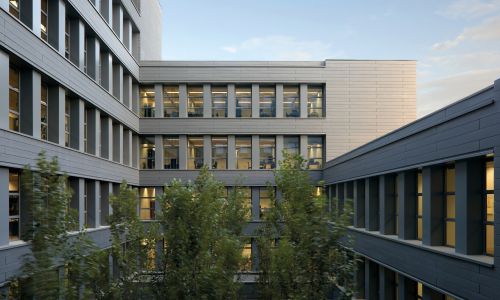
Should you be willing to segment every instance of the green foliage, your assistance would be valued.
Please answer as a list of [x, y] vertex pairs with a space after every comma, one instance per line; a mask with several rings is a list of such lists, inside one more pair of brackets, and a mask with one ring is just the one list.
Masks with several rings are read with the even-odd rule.
[[161, 283], [157, 283], [159, 295], [169, 299], [232, 299], [237, 297], [239, 285], [234, 279], [242, 260], [241, 252], [242, 246], [240, 237], [244, 222], [245, 211], [241, 193], [237, 188], [225, 196], [225, 186], [211, 175], [207, 168], [203, 168], [195, 182], [186, 185], [178, 181], [173, 181], [170, 186], [165, 187], [163, 195], [159, 197], [161, 212], [156, 215], [163, 229], [161, 235], [166, 245], [159, 269], [165, 272]]
[[[29, 222], [25, 223], [23, 238], [30, 243], [30, 253], [24, 256], [23, 267], [23, 276], [17, 279], [14, 286], [18, 286], [19, 290], [13, 292], [22, 297], [30, 297], [34, 296], [38, 299], [55, 299], [60, 297], [66, 299], [76, 299], [89, 293], [85, 288], [92, 279], [87, 274], [87, 256], [98, 250], [82, 231], [75, 234], [68, 234], [77, 224], [74, 211], [69, 208], [72, 193], [67, 184], [67, 175], [61, 175], [56, 157], [49, 162], [42, 151], [38, 157], [36, 171], [32, 171], [27, 165], [22, 175], [23, 197], [26, 201], [26, 206], [24, 211]], [[61, 270], [60, 266], [64, 266]]]
[[[354, 268], [354, 263], [350, 256], [346, 241], [339, 242], [345, 238], [345, 225], [349, 217], [349, 209], [345, 209], [345, 214], [333, 216], [334, 225], [328, 227], [328, 223], [332, 218], [326, 210], [326, 199], [324, 195], [317, 195], [308, 173], [304, 166], [304, 160], [299, 156], [290, 156], [285, 154], [285, 158], [280, 164], [280, 168], [275, 171], [275, 179], [277, 187], [282, 196], [280, 201], [274, 200], [275, 205], [267, 217], [267, 221], [259, 230], [258, 246], [260, 258], [261, 275], [259, 279], [261, 295], [263, 299], [324, 299], [333, 286], [342, 285], [345, 298], [351, 296], [352, 292], [350, 283]], [[279, 236], [277, 246], [273, 241]]]

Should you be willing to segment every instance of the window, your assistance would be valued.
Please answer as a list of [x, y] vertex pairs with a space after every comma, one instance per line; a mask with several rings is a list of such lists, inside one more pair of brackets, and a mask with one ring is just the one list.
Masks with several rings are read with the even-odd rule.
[[396, 174], [394, 177], [394, 214], [394, 234], [397, 235], [398, 235], [399, 232], [398, 227], [399, 219], [398, 221], [399, 216], [398, 212], [399, 208], [399, 195], [398, 191], [399, 187], [399, 174]]
[[246, 87], [242, 86], [237, 86], [236, 89], [236, 117], [252, 117], [252, 90], [250, 86]]
[[259, 141], [260, 149], [260, 169], [274, 169], [275, 167], [275, 157], [276, 159], [275, 150], [275, 137], [260, 137]]
[[212, 87], [211, 95], [212, 99], [212, 117], [219, 118], [227, 117], [227, 109], [228, 93], [227, 86], [216, 86]]
[[88, 67], [88, 41], [87, 37], [84, 37], [84, 68], [84, 72], [87, 73]]
[[323, 117], [323, 87], [321, 86], [308, 86], [308, 97], [307, 101], [308, 113], [308, 117]]
[[418, 300], [422, 300], [423, 298], [423, 286], [421, 282], [418, 282], [417, 285], [417, 298]]
[[243, 261], [240, 267], [240, 271], [244, 272], [248, 272], [252, 271], [252, 246], [251, 239], [248, 239], [244, 242], [242, 252]]
[[286, 117], [300, 117], [300, 103], [299, 90], [299, 86], [284, 86], [283, 96], [283, 115]]
[[260, 214], [260, 219], [263, 219], [266, 214], [267, 213], [268, 213], [271, 208], [271, 193], [268, 187], [260, 187], [259, 192], [259, 198], [260, 204], [259, 202]]
[[20, 19], [20, 4], [21, 0], [9, 0], [9, 12], [15, 17], [19, 19]]
[[201, 86], [188, 86], [188, 117], [203, 117], [203, 87]]
[[67, 16], [65, 22], [65, 55], [66, 59], [70, 59], [70, 20]]
[[154, 86], [144, 86], [140, 88], [140, 116], [143, 117], [154, 117], [155, 115], [155, 93]]
[[300, 154], [300, 137], [298, 136], [285, 136], [284, 139], [284, 152], [290, 155], [295, 155]]
[[13, 170], [9, 170], [9, 239], [12, 241], [20, 239], [20, 181], [20, 177], [18, 172]]
[[64, 118], [65, 126], [65, 146], [68, 147], [70, 146], [70, 134], [71, 106], [70, 107], [71, 103], [70, 98], [66, 97], [65, 102], [65, 120]]
[[18, 70], [10, 66], [9, 71], [9, 129], [15, 131], [19, 131], [20, 119], [20, 74]]
[[228, 141], [227, 137], [212, 137], [212, 169], [227, 169], [228, 147]]
[[46, 140], [48, 140], [48, 89], [47, 85], [43, 84], [41, 86], [41, 139]]
[[164, 137], [164, 169], [179, 169], [179, 138], [177, 137]]
[[201, 169], [204, 164], [204, 142], [203, 137], [189, 137], [188, 140], [188, 169]]
[[417, 173], [417, 225], [417, 238], [418, 240], [422, 240], [423, 223], [422, 222], [423, 201], [423, 194], [422, 177], [422, 171], [420, 168]]
[[154, 169], [155, 167], [155, 138], [153, 137], [142, 137], [140, 156], [140, 161], [141, 169]]
[[276, 106], [275, 87], [267, 86], [261, 86], [260, 89], [259, 93], [260, 117], [275, 117], [276, 115]]
[[41, 0], [41, 38], [46, 41], [48, 41], [48, 0]]
[[83, 137], [84, 151], [88, 153], [89, 152], [88, 135], [88, 117], [89, 111], [86, 107], [84, 110], [83, 133]]
[[142, 187], [144, 188], [140, 188], [140, 219], [143, 220], [150, 220], [155, 219], [155, 188], [153, 187]]
[[454, 165], [447, 165], [445, 169], [445, 195], [446, 199], [445, 218], [444, 220], [445, 224], [445, 245], [451, 247], [455, 247], [455, 169]]
[[84, 202], [83, 213], [84, 227], [88, 227], [89, 222], [88, 221], [88, 198], [89, 192], [88, 190], [90, 186], [87, 182], [88, 181], [84, 180], [84, 184], [83, 193]]
[[245, 208], [246, 212], [245, 217], [247, 221], [250, 221], [252, 218], [252, 191], [251, 187], [240, 187], [239, 190], [243, 199], [243, 204]]
[[485, 188], [486, 196], [485, 194], [484, 212], [485, 240], [485, 254], [493, 256], [494, 254], [494, 181], [494, 163], [493, 158], [488, 157], [485, 164]]
[[314, 170], [321, 169], [323, 164], [323, 140], [322, 136], [308, 136], [307, 156], [307, 165], [308, 169]]
[[252, 148], [251, 137], [236, 137], [235, 139], [236, 157], [236, 168], [239, 169], [251, 169], [252, 167]]
[[164, 100], [163, 98], [164, 108], [164, 117], [172, 118], [177, 117], [179, 117], [179, 86], [166, 86], [164, 87], [163, 88], [163, 92]]

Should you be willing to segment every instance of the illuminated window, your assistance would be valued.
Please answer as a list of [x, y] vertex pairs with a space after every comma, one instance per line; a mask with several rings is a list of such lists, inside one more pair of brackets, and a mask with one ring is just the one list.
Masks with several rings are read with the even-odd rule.
[[228, 149], [228, 141], [227, 137], [212, 137], [212, 169], [227, 169]]
[[188, 117], [203, 117], [203, 87], [201, 86], [188, 86]]
[[154, 117], [155, 115], [155, 93], [154, 86], [144, 86], [140, 88], [140, 116], [143, 117]]
[[20, 239], [20, 181], [20, 177], [18, 172], [13, 170], [9, 170], [9, 239], [12, 241]]
[[283, 113], [284, 117], [300, 117], [300, 103], [299, 90], [299, 86], [284, 86], [283, 97]]
[[260, 151], [260, 169], [274, 169], [276, 164], [276, 153], [275, 137], [262, 137], [262, 135], [259, 139]]
[[235, 138], [236, 154], [236, 168], [239, 169], [251, 169], [252, 167], [252, 150], [251, 137], [237, 137]]
[[20, 113], [20, 74], [18, 70], [10, 66], [9, 71], [9, 129], [15, 131], [19, 131]]
[[164, 169], [179, 169], [179, 138], [177, 137], [164, 137]]
[[276, 98], [275, 87], [269, 86], [261, 86], [259, 92], [260, 117], [275, 117], [276, 115]]
[[445, 195], [446, 199], [445, 220], [445, 245], [451, 247], [455, 247], [455, 169], [454, 165], [447, 165], [445, 171]]
[[48, 40], [48, 0], [41, 0], [41, 38], [46, 41]]
[[320, 136], [308, 136], [307, 157], [307, 167], [312, 170], [321, 169], [323, 164], [323, 138]]
[[394, 177], [394, 209], [393, 213], [394, 219], [394, 234], [397, 235], [398, 235], [398, 224], [399, 220], [398, 219], [399, 199], [398, 188], [399, 190], [399, 174], [396, 174]]
[[422, 300], [423, 298], [423, 286], [421, 282], [418, 282], [417, 285], [417, 298], [418, 300]]
[[417, 238], [418, 240], [422, 240], [422, 218], [423, 204], [422, 183], [422, 171], [418, 169], [417, 178]]
[[140, 163], [141, 169], [154, 169], [155, 167], [155, 138], [153, 137], [142, 137], [140, 153]]
[[227, 117], [227, 109], [228, 93], [227, 86], [216, 86], [212, 87], [211, 95], [212, 107], [212, 117], [220, 118]]
[[271, 205], [271, 194], [268, 188], [269, 187], [260, 187], [259, 192], [259, 197], [260, 219], [263, 219], [266, 214], [268, 213], [272, 206]]
[[143, 220], [151, 220], [155, 218], [155, 188], [153, 187], [144, 187], [139, 189], [140, 197], [140, 219]]
[[298, 136], [285, 136], [284, 139], [284, 152], [290, 155], [295, 155], [300, 154], [300, 137]]
[[179, 117], [179, 86], [166, 86], [164, 87], [163, 88], [163, 94], [164, 100], [163, 98], [164, 108], [164, 117], [172, 118], [177, 117]]
[[188, 169], [200, 169], [203, 167], [204, 163], [204, 142], [203, 137], [194, 137], [194, 136], [188, 138]]
[[323, 87], [321, 86], [308, 86], [308, 97], [307, 101], [308, 113], [308, 117], [323, 117]]
[[251, 87], [245, 87], [237, 86], [236, 89], [236, 117], [252, 117], [252, 91]]
[[252, 246], [251, 239], [249, 239], [244, 242], [242, 251], [242, 255], [243, 261], [240, 267], [240, 271], [244, 272], [248, 272], [252, 271]]
[[20, 19], [20, 8], [21, 0], [9, 0], [9, 12], [15, 17], [19, 19]]
[[485, 163], [485, 194], [484, 212], [485, 240], [485, 244], [484, 246], [485, 250], [485, 254], [493, 256], [494, 254], [494, 181], [494, 163], [493, 158], [488, 158]]
[[71, 102], [69, 98], [67, 97], [66, 96], [65, 103], [65, 117], [64, 122], [65, 122], [64, 126], [65, 132], [65, 146], [68, 147], [70, 146], [70, 131], [71, 111]]
[[70, 19], [66, 17], [65, 22], [65, 57], [68, 59], [70, 59]]
[[47, 85], [43, 84], [41, 86], [41, 135], [41, 139], [46, 140], [48, 140], [48, 89]]

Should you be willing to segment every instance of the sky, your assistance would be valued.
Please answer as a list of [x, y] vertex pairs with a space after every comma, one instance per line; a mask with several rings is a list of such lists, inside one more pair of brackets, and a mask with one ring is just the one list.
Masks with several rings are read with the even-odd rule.
[[168, 60], [314, 60], [337, 59], [408, 59], [417, 61], [417, 116], [423, 116], [489, 85], [500, 77], [500, 0], [349, 0], [179, 0], [160, 0], [163, 13], [163, 59]]

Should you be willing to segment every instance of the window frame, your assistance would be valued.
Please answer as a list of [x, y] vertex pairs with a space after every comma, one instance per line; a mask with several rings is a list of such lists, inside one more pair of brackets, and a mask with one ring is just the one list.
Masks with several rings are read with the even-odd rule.
[[[324, 109], [325, 104], [324, 95], [324, 85], [308, 85], [307, 98], [307, 117], [310, 118], [320, 118], [324, 117], [325, 114]], [[311, 90], [316, 88], [320, 90], [321, 94], [320, 96], [316, 95], [311, 95]], [[317, 115], [313, 115], [316, 110], [319, 110], [321, 113]], [[314, 104], [318, 104], [319, 103], [322, 105], [319, 107], [314, 107], [313, 103]], [[320, 99], [320, 101], [317, 100]]]
[[[228, 137], [226, 136], [212, 136], [211, 139], [211, 144], [212, 152], [211, 150], [212, 162], [212, 169], [219, 170], [227, 170], [228, 168]], [[217, 149], [225, 149], [225, 157], [221, 156], [216, 156]], [[223, 141], [221, 144], [219, 144], [223, 146], [215, 146], [214, 139], [215, 141], [220, 140], [225, 140], [225, 145]], [[219, 167], [217, 161], [222, 161], [220, 160], [224, 161], [224, 163], [225, 167]]]
[[[139, 219], [142, 220], [154, 220], [155, 218], [155, 210], [156, 192], [156, 188], [154, 187], [140, 187], [139, 190]], [[148, 192], [146, 196], [143, 195], [143, 191], [149, 191], [147, 190], [151, 189], [152, 193]], [[149, 205], [148, 207], [144, 206], [143, 205], [143, 200], [146, 200]], [[146, 211], [148, 216], [150, 217], [147, 218], [143, 218], [143, 212]]]
[[[456, 188], [455, 183], [456, 174], [455, 164], [446, 164], [444, 170], [444, 186], [443, 188], [444, 196], [443, 223], [444, 221], [443, 239], [444, 245], [447, 247], [455, 248], [456, 242]], [[455, 233], [452, 243], [449, 243], [449, 239], [448, 232], [448, 227], [449, 223], [453, 223], [453, 232]], [[453, 198], [453, 213], [452, 216], [448, 210], [448, 201]], [[448, 182], [450, 176], [449, 171], [451, 172], [453, 169], [453, 182]], [[452, 184], [453, 190], [449, 190], [449, 184]]]
[[[48, 26], [49, 11], [48, 6], [48, 0], [41, 0], [40, 5], [40, 18], [41, 16], [40, 23], [40, 37], [46, 42], [48, 42], [49, 27]], [[45, 5], [46, 10], [44, 10], [44, 3]], [[44, 21], [45, 18], [45, 23]]]
[[[202, 168], [205, 162], [204, 161], [204, 148], [205, 146], [204, 141], [204, 137], [202, 136], [189, 136], [188, 139], [188, 148], [187, 146], [188, 153], [187, 157], [188, 165], [188, 170], [197, 170]], [[194, 141], [201, 141], [201, 146], [198, 144], [194, 143]], [[201, 156], [197, 155], [200, 151], [200, 147], [201, 149]]]
[[[301, 113], [300, 110], [300, 85], [285, 85], [283, 88], [283, 117], [288, 118], [299, 118]], [[295, 96], [287, 96], [287, 94], [292, 94]], [[287, 89], [292, 90], [294, 91], [287, 91]]]
[[[204, 114], [204, 89], [202, 85], [188, 85], [187, 90], [187, 108], [188, 118], [202, 118]], [[197, 105], [201, 102], [201, 106]]]
[[[139, 156], [140, 161], [139, 165], [141, 170], [148, 170], [155, 169], [156, 163], [155, 158], [156, 152], [155, 145], [154, 136], [142, 136], [141, 138], [140, 151], [140, 158]], [[151, 140], [152, 138], [152, 142], [151, 144]]]
[[71, 45], [70, 47], [71, 39], [71, 35], [70, 31], [71, 25], [71, 20], [66, 15], [65, 24], [65, 55], [66, 59], [70, 60], [71, 50]]
[[[250, 136], [236, 136], [235, 139], [235, 149], [236, 169], [241, 170], [251, 170], [252, 168], [252, 137]], [[249, 158], [247, 157], [240, 157], [243, 153], [242, 154], [242, 149], [249, 149]], [[243, 163], [244, 162], [248, 160], [248, 168], [239, 168], [240, 164], [239, 163], [240, 159]], [[249, 141], [248, 146], [243, 146], [248, 144], [242, 143], [242, 141]]]
[[[483, 251], [484, 255], [490, 256], [494, 256], [495, 248], [495, 243], [494, 239], [495, 231], [495, 218], [494, 220], [495, 214], [494, 215], [495, 196], [494, 192], [495, 186], [495, 179], [494, 175], [495, 168], [494, 159], [491, 155], [491, 157], [486, 157], [484, 164], [484, 175], [483, 204], [482, 215], [483, 225]], [[493, 239], [492, 243], [493, 247], [492, 252], [488, 251], [488, 240], [487, 229], [489, 225], [493, 229], [492, 236], [493, 234]], [[492, 202], [493, 204], [492, 210], [493, 212], [492, 216], [492, 220], [488, 220], [488, 198], [489, 194], [493, 196]], [[488, 189], [488, 166], [490, 163], [493, 171], [491, 175], [492, 177], [493, 189]]]
[[17, 2], [18, 6], [16, 8], [13, 4], [12, 1], [9, 1], [9, 13], [15, 17], [16, 18], [20, 20], [21, 6], [21, 1], [23, 0], [17, 0]]
[[[9, 129], [13, 131], [20, 132], [21, 108], [21, 102], [20, 95], [21, 85], [20, 83], [21, 77], [19, 69], [18, 69], [13, 66], [9, 66]], [[17, 111], [11, 108], [11, 95], [16, 94], [16, 101]], [[17, 86], [12, 86], [11, 84], [12, 80], [11, 75], [16, 74], [17, 78]], [[11, 124], [11, 120], [14, 122]], [[16, 126], [11, 126], [14, 124]]]
[[[211, 110], [212, 118], [227, 118], [228, 114], [228, 89], [227, 85], [225, 86], [221, 85], [211, 86]], [[216, 105], [216, 101], [223, 101], [224, 105], [225, 106], [218, 106]], [[222, 116], [218, 115], [216, 115], [216, 111], [222, 111], [223, 109], [223, 114]], [[221, 92], [216, 90], [221, 89]]]
[[[324, 150], [324, 146], [325, 142], [324, 141], [324, 137], [320, 135], [309, 135], [311, 136], [307, 136], [307, 169], [312, 170], [320, 170], [323, 168], [324, 164], [324, 160], [325, 155]], [[317, 156], [315, 156], [311, 157], [311, 153], [316, 152], [317, 152], [317, 149], [321, 149], [321, 157]], [[314, 139], [317, 138], [321, 139], [321, 145], [320, 147], [318, 143], [312, 143], [311, 139]], [[310, 168], [313, 164], [318, 167], [314, 168]], [[319, 164], [318, 162], [319, 159]]]
[[417, 171], [416, 182], [416, 200], [417, 200], [415, 204], [416, 212], [416, 239], [421, 241], [423, 236], [423, 180], [422, 169], [418, 169]]
[[[276, 86], [268, 85], [264, 85], [266, 86], [260, 86], [259, 89], [259, 117], [262, 118], [275, 118], [276, 116]], [[264, 112], [268, 110], [270, 110], [269, 115], [264, 113]], [[272, 96], [271, 94], [267, 96], [266, 95], [265, 93], [270, 93], [272, 89]], [[270, 105], [262, 105], [264, 104], [268, 104], [268, 101]], [[264, 91], [267, 89], [269, 91]]]
[[[300, 143], [300, 136], [298, 135], [288, 135], [290, 136], [285, 135], [283, 138], [283, 151], [291, 155], [300, 155], [301, 146]], [[294, 148], [287, 147], [288, 143], [287, 144], [287, 139], [296, 139], [297, 141], [297, 151], [295, 152], [290, 153], [289, 150], [296, 149]]]
[[40, 136], [42, 140], [48, 140], [48, 116], [49, 118], [48, 111], [49, 107], [48, 106], [48, 85], [42, 82], [41, 85], [41, 91], [40, 104], [41, 108], [40, 115], [41, 129], [40, 127], [41, 132]]
[[[180, 90], [178, 85], [167, 85], [163, 86], [163, 106], [164, 104], [163, 113], [163, 117], [168, 118], [178, 118], [179, 116], [180, 93]], [[173, 89], [171, 90], [169, 92], [169, 89]], [[175, 95], [177, 96], [171, 96], [173, 95], [171, 94]]]
[[[252, 87], [250, 86], [236, 86], [235, 89], [236, 117], [239, 118], [251, 118], [252, 116]], [[248, 113], [243, 116], [245, 111], [250, 113], [248, 115]], [[238, 96], [238, 94], [243, 94], [246, 96]], [[249, 104], [244, 106], [243, 106], [242, 103], [245, 104]]]
[[[264, 170], [275, 169], [276, 167], [276, 137], [274, 136], [259, 136], [259, 169]], [[264, 158], [263, 153], [265, 156], [266, 152], [270, 149], [271, 153], [271, 155]], [[262, 142], [272, 142], [272, 144], [267, 144]]]
[[139, 97], [139, 111], [140, 117], [145, 118], [154, 118], [155, 116], [155, 111], [156, 107], [155, 102], [155, 95], [156, 97], [155, 87], [151, 85], [144, 85], [146, 86], [141, 86], [139, 92], [140, 96]]
[[66, 95], [65, 102], [65, 114], [64, 118], [65, 118], [64, 122], [65, 122], [64, 126], [65, 134], [65, 145], [66, 147], [70, 147], [71, 141], [70, 142], [71, 134], [71, 102], [70, 98]]
[[[8, 214], [9, 222], [9, 241], [17, 241], [21, 239], [21, 213], [22, 215], [21, 207], [21, 203], [20, 182], [21, 176], [19, 171], [11, 169], [9, 169], [9, 210]], [[16, 198], [17, 206], [17, 214], [11, 214], [11, 200]], [[17, 181], [16, 185], [18, 189], [14, 190], [11, 190], [11, 176], [15, 174]], [[17, 236], [11, 235], [11, 222], [17, 222]]]
[[[164, 162], [164, 169], [172, 170], [176, 170], [179, 169], [179, 149], [180, 151], [179, 137], [177, 136], [164, 136], [163, 138]], [[176, 157], [171, 157], [167, 155], [167, 151], [175, 151], [176, 153]], [[174, 166], [170, 163], [167, 168], [167, 159], [171, 159], [169, 160], [175, 159], [176, 161]], [[175, 141], [174, 143], [170, 143], [167, 141]], [[176, 141], [176, 145], [174, 145], [175, 143]]]

